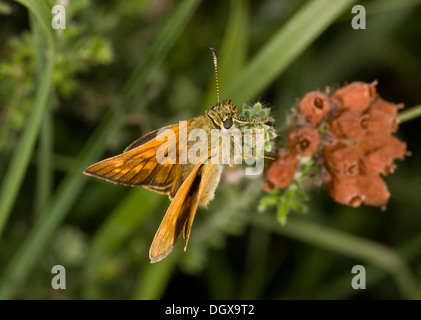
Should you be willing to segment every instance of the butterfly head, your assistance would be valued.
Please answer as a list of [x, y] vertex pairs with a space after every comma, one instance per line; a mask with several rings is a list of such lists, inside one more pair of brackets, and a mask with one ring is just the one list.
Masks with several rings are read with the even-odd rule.
[[229, 129], [232, 127], [234, 119], [237, 117], [237, 107], [229, 100], [225, 100], [222, 104], [218, 104], [210, 109], [206, 112], [207, 114], [218, 128], [223, 129], [221, 128]]

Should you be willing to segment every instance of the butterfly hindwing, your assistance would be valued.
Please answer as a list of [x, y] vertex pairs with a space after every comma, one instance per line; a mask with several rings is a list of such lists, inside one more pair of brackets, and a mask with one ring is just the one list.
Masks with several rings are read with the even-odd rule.
[[200, 173], [203, 163], [198, 163], [179, 189], [171, 203], [154, 237], [149, 253], [150, 259], [152, 263], [157, 262], [166, 257], [172, 250], [174, 245], [181, 233], [185, 228], [187, 223], [191, 225], [199, 203], [200, 192], [200, 185], [202, 181], [202, 177]]
[[184, 239], [184, 250], [186, 250], [194, 218], [199, 204], [204, 206], [212, 198], [217, 185], [209, 185], [208, 183], [211, 176], [217, 175], [219, 180], [219, 176], [221, 172], [219, 165], [209, 164], [208, 162], [213, 153], [210, 148], [209, 151], [195, 167], [179, 189], [175, 197], [171, 203], [155, 235], [149, 252], [152, 263], [159, 261], [167, 256], [172, 250], [175, 243], [183, 231]]

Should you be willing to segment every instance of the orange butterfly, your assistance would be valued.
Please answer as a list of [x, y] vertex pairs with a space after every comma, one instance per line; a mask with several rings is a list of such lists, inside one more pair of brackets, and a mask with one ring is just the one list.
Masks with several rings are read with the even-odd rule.
[[[206, 111], [206, 113], [178, 125], [171, 125], [147, 134], [128, 146], [122, 154], [109, 158], [92, 165], [85, 170], [85, 174], [112, 182], [130, 186], [141, 186], [153, 191], [169, 195], [171, 203], [155, 235], [149, 252], [149, 256], [152, 263], [159, 261], [167, 256], [172, 250], [175, 243], [182, 232], [184, 237], [184, 251], [186, 249], [195, 215], [198, 205], [206, 206], [214, 197], [214, 192], [218, 185], [223, 167], [221, 161], [211, 161], [216, 156], [221, 160], [219, 152], [223, 155], [226, 147], [219, 138], [215, 144], [205, 139], [201, 142], [191, 141], [190, 135], [195, 129], [200, 129], [209, 137], [212, 132], [233, 136], [239, 133], [239, 129], [234, 122], [246, 122], [237, 118], [237, 107], [229, 101], [219, 104], [219, 92], [217, 91], [217, 105]], [[231, 140], [229, 145], [230, 165], [233, 164], [234, 154], [236, 150], [244, 157], [240, 147], [237, 142]], [[183, 161], [186, 155], [195, 156], [196, 161]], [[216, 62], [215, 51], [211, 48], [213, 55], [217, 85]]]

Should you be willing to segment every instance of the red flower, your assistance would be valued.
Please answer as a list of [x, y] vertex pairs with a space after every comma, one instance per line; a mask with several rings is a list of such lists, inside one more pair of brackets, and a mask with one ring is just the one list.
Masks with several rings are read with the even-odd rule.
[[378, 96], [375, 100], [370, 107], [371, 110], [378, 110], [394, 118], [396, 118], [398, 113], [398, 110], [402, 109], [404, 107], [402, 103], [398, 104], [394, 104], [386, 101], [380, 97]]
[[284, 188], [289, 185], [293, 178], [296, 170], [297, 160], [297, 156], [283, 149], [278, 153], [275, 159], [268, 164], [265, 170], [265, 178], [263, 188], [266, 191], [270, 191], [277, 188]]
[[380, 174], [387, 175], [393, 172], [396, 167], [394, 163], [394, 159], [403, 159], [407, 152], [406, 143], [401, 141], [393, 135], [390, 135], [383, 137], [377, 141], [372, 140], [358, 146], [359, 151], [363, 154], [360, 161], [361, 172], [366, 175], [373, 175]]
[[315, 128], [309, 127], [301, 127], [297, 128], [293, 128], [288, 135], [288, 139], [287, 143], [291, 151], [292, 152], [302, 156], [308, 156], [314, 153], [317, 149], [319, 145], [320, 141], [320, 136], [318, 132]]
[[338, 117], [329, 122], [329, 130], [339, 139], [344, 139], [358, 141], [362, 139], [366, 133], [368, 122], [369, 115], [362, 115], [356, 111], [350, 110], [343, 110]]
[[343, 144], [338, 144], [332, 147], [325, 147], [323, 150], [323, 156], [330, 172], [334, 175], [338, 177], [345, 176], [355, 176], [359, 174], [359, 154], [358, 150], [354, 147]]
[[376, 91], [375, 86], [377, 82], [370, 84], [362, 82], [354, 82], [336, 91], [331, 97], [332, 100], [338, 101], [343, 109], [353, 110], [361, 113], [365, 111], [376, 97]]
[[364, 198], [364, 204], [374, 206], [378, 206], [382, 207], [386, 205], [390, 197], [390, 193], [389, 192], [386, 184], [382, 178], [378, 175], [374, 175], [368, 176], [363, 175], [358, 177], [358, 180], [360, 188], [365, 197]]
[[[406, 144], [392, 134], [398, 130], [397, 114], [402, 104], [397, 105], [384, 100], [377, 95], [375, 87], [376, 83], [354, 82], [336, 91], [330, 98], [318, 92], [311, 92], [305, 95], [298, 105], [298, 114], [303, 116], [309, 126], [303, 126], [299, 119], [295, 127], [290, 129], [287, 140], [291, 153], [284, 151], [277, 158], [266, 170], [265, 190], [285, 187], [292, 181], [297, 163], [297, 156], [313, 156], [315, 167], [311, 170], [319, 169], [318, 173], [324, 182], [330, 194], [335, 201], [354, 207], [358, 207], [362, 204], [384, 207], [391, 196], [381, 175], [385, 176], [393, 172], [396, 167], [394, 160], [403, 159], [408, 153]], [[322, 145], [320, 154], [315, 152]]]
[[354, 207], [358, 207], [365, 200], [365, 196], [360, 187], [357, 176], [350, 177], [335, 177], [327, 184], [327, 188], [331, 196], [336, 202]]
[[377, 136], [378, 135], [384, 136], [397, 131], [398, 125], [395, 117], [393, 117], [386, 113], [378, 109], [374, 109], [370, 108], [365, 114], [367, 118], [367, 122], [366, 131], [367, 135]]
[[312, 126], [316, 126], [325, 116], [330, 110], [330, 106], [328, 98], [323, 94], [319, 92], [310, 92], [303, 97], [299, 103], [298, 108], [298, 113], [305, 117], [306, 122]]

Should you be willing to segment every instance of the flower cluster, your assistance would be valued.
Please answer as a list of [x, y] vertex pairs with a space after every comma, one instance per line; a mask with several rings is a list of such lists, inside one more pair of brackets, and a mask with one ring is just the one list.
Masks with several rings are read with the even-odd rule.
[[[276, 120], [270, 115], [270, 108], [264, 106], [259, 101], [251, 105], [247, 104], [243, 104], [239, 111], [239, 118], [248, 121], [247, 123], [240, 123], [239, 126], [242, 131], [248, 130], [254, 133], [254, 137], [244, 136], [244, 153], [249, 154], [256, 155], [256, 148], [261, 144], [265, 152], [270, 152], [272, 149], [272, 142], [277, 136], [273, 125], [268, 125]], [[260, 141], [256, 141], [257, 138]]]
[[292, 125], [288, 128], [287, 141], [278, 154], [275, 160], [269, 163], [265, 172], [264, 190], [268, 191], [288, 186], [292, 181], [303, 174], [300, 167], [305, 159], [312, 157], [313, 169], [309, 174], [320, 178], [325, 184], [332, 198], [339, 203], [358, 208], [362, 204], [384, 207], [390, 196], [387, 186], [382, 177], [392, 173], [396, 167], [394, 159], [403, 159], [407, 152], [406, 144], [393, 135], [398, 129], [397, 112], [402, 108], [402, 104], [397, 105], [383, 100], [376, 92], [375, 83], [354, 82], [334, 92], [329, 97], [321, 92], [310, 92], [302, 98], [292, 116]]

